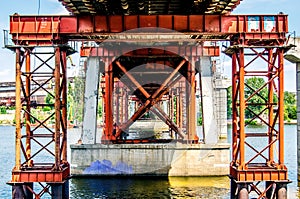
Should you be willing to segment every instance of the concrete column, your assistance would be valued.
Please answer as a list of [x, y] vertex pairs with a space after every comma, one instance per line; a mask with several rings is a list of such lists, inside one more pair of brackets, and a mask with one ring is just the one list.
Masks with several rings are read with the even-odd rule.
[[218, 129], [218, 137], [221, 139], [226, 139], [227, 137], [227, 88], [231, 85], [231, 81], [229, 80], [219, 78], [215, 78], [214, 81], [214, 93], [216, 113], [216, 118]]
[[202, 73], [202, 95], [203, 103], [202, 101], [203, 109], [203, 121], [205, 137], [205, 143], [210, 144], [214, 144], [218, 142], [218, 131], [216, 117], [216, 110], [213, 93], [213, 81], [211, 69], [211, 65], [212, 65], [210, 57], [201, 57], [200, 61], [200, 65]]
[[100, 62], [99, 58], [95, 57], [90, 57], [87, 61], [87, 65], [85, 81], [84, 107], [83, 118], [83, 125], [82, 140], [83, 144], [96, 144], [97, 117], [98, 95], [100, 76]]
[[297, 153], [298, 171], [298, 182], [300, 179], [300, 38], [294, 38], [290, 40], [290, 44], [298, 46], [294, 48], [293, 48], [287, 52], [287, 54], [283, 57], [287, 60], [293, 63], [296, 63], [296, 81], [297, 99]]
[[300, 63], [299, 61], [296, 65], [296, 78], [297, 100], [297, 151], [298, 173], [298, 182], [300, 179], [300, 147]]

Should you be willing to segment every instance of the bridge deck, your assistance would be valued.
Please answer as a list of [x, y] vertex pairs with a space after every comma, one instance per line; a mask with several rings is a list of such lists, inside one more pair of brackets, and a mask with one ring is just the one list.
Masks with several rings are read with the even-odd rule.
[[148, 15], [167, 14], [227, 14], [231, 12], [234, 8], [240, 4], [241, 0], [195, 0], [197, 1], [191, 0], [186, 1], [178, 0], [156, 0], [152, 1], [140, 0], [115, 0], [111, 1], [103, 0], [94, 1], [88, 0], [60, 0], [69, 12], [78, 15], [91, 15], [95, 14], [112, 15], [127, 15], [144, 14]]

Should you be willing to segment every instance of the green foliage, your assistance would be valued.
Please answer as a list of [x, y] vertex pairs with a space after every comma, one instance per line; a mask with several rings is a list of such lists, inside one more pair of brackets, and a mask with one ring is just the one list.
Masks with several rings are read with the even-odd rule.
[[[98, 117], [102, 117], [102, 103], [99, 103], [98, 101], [98, 107], [97, 114], [98, 112]], [[150, 117], [150, 116], [149, 115], [149, 117]]]
[[[263, 78], [259, 77], [253, 77], [245, 80], [245, 99], [250, 98], [247, 103], [248, 103], [247, 109], [245, 111], [245, 117], [250, 119], [246, 119], [246, 124], [255, 125], [256, 121], [254, 120], [250, 122], [251, 118], [255, 117], [254, 116], [253, 111], [255, 114], [259, 114], [266, 106], [262, 104], [267, 103], [269, 95], [267, 86], [264, 86], [266, 82]], [[291, 92], [285, 91], [284, 94], [284, 105], [285, 103], [284, 109], [285, 109], [284, 113], [284, 117], [285, 121], [289, 121], [297, 119], [297, 115], [296, 96], [295, 94]], [[227, 117], [230, 118], [232, 117], [232, 87], [227, 88]], [[273, 100], [275, 103], [279, 101], [276, 95], [273, 95]], [[254, 93], [255, 90], [256, 92], [259, 88], [261, 90], [257, 93]], [[266, 112], [265, 110], [263, 114], [267, 114], [267, 110]]]
[[203, 121], [202, 117], [198, 117], [197, 120], [197, 125], [200, 126], [201, 126]]
[[245, 90], [245, 99], [250, 98], [248, 101], [248, 105], [249, 104], [246, 110], [245, 111], [245, 117], [247, 118], [251, 118], [255, 116], [255, 114], [259, 114], [263, 109], [266, 106], [262, 105], [258, 105], [261, 104], [266, 103], [268, 100], [268, 90], [266, 86], [262, 88], [259, 92], [255, 93], [255, 91], [259, 90], [265, 84], [265, 80], [263, 78], [259, 77], [253, 77], [245, 80], [245, 85], [246, 83]]
[[256, 120], [246, 119], [245, 122], [245, 124], [250, 125], [258, 125], [258, 124]]
[[[45, 98], [45, 103], [49, 105], [53, 105], [55, 101], [54, 95], [55, 94], [51, 93], [52, 94], [48, 93]], [[50, 108], [53, 109], [53, 106]]]
[[51, 107], [46, 106], [48, 107], [43, 107], [43, 111], [46, 112], [51, 111]]
[[284, 94], [284, 112], [285, 120], [287, 120], [289, 121], [293, 119], [293, 120], [297, 119], [297, 111], [296, 100], [296, 96], [295, 94], [291, 92], [285, 91]]
[[7, 107], [5, 106], [0, 106], [0, 114], [6, 114], [7, 112]]

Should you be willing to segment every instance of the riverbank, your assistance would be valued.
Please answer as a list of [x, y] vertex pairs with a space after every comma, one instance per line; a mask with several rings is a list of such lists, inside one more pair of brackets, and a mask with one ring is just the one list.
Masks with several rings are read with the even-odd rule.
[[[297, 120], [291, 120], [287, 121], [284, 121], [284, 124], [289, 125], [297, 125]], [[253, 126], [263, 126], [264, 124], [265, 123], [261, 123], [261, 122], [254, 125], [250, 125]], [[230, 119], [228, 119], [227, 122], [228, 125], [231, 125], [232, 124], [232, 120]]]
[[13, 125], [14, 121], [15, 115], [14, 113], [9, 113], [11, 114], [0, 114], [0, 125]]

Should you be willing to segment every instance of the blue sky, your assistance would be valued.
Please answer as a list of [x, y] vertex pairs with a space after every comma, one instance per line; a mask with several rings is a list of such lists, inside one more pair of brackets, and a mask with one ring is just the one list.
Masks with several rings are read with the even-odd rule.
[[[239, 6], [234, 10], [233, 14], [276, 14], [280, 12], [285, 13], [289, 15], [289, 31], [291, 32], [296, 31], [296, 35], [300, 36], [300, 25], [298, 21], [300, 18], [300, 14], [299, 10], [300, 6], [300, 1], [298, 0], [243, 0]], [[38, 4], [39, 0], [12, 0], [8, 1], [2, 0], [0, 2], [0, 44], [2, 48], [3, 44], [3, 29], [9, 29], [9, 15], [16, 13], [23, 14], [38, 15]], [[15, 68], [14, 62], [15, 58], [14, 53], [6, 49], [0, 48], [0, 81], [14, 81], [15, 72], [14, 68]], [[65, 9], [58, 0], [40, 0], [40, 5], [39, 14], [68, 14]], [[285, 60], [285, 90], [292, 91], [296, 91], [296, 78], [295, 65]], [[229, 63], [224, 63], [225, 66]], [[225, 71], [226, 73], [226, 66]]]

